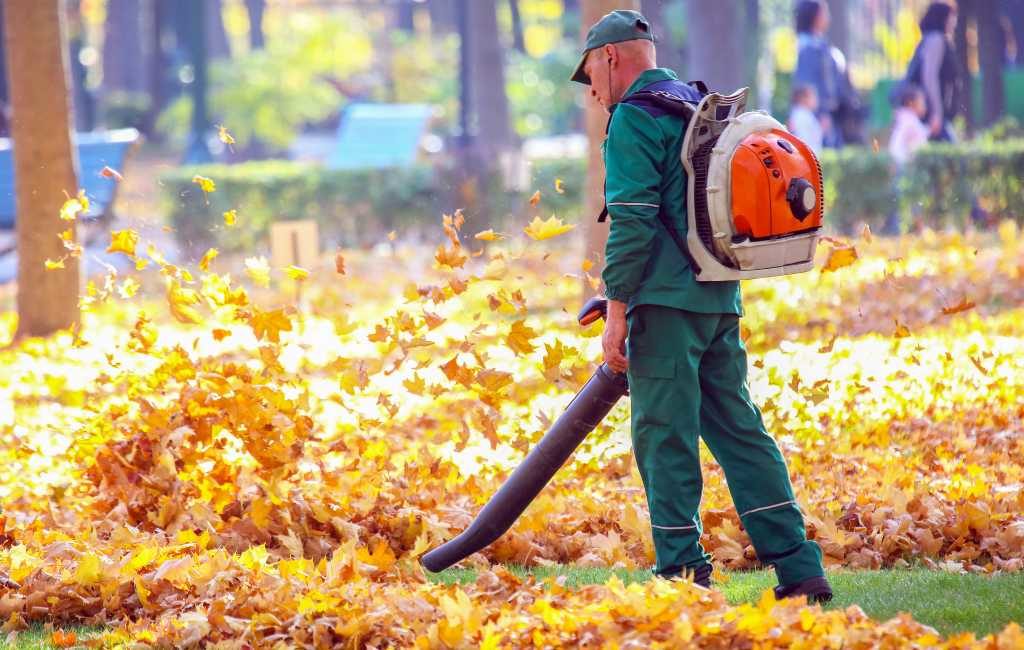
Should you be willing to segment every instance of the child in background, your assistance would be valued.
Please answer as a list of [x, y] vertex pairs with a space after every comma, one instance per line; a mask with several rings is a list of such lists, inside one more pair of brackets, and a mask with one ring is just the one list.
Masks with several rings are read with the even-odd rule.
[[[894, 162], [895, 167], [893, 176], [897, 195], [900, 191], [900, 183], [906, 172], [906, 167], [916, 151], [929, 141], [929, 128], [922, 120], [927, 111], [925, 94], [921, 88], [912, 84], [908, 84], [902, 90], [899, 98], [900, 104], [894, 114], [893, 127], [889, 142], [889, 152]], [[884, 234], [895, 235], [901, 231], [899, 210], [895, 209], [889, 214], [883, 229]]]
[[894, 114], [894, 121], [889, 143], [889, 152], [897, 166], [897, 173], [901, 172], [916, 151], [929, 140], [929, 128], [921, 121], [927, 110], [925, 95], [921, 88], [909, 83], [903, 90], [900, 97], [900, 105]]
[[791, 98], [791, 109], [787, 126], [789, 131], [805, 142], [816, 155], [820, 155], [823, 145], [824, 130], [820, 120], [816, 113], [818, 106], [817, 94], [814, 88], [808, 85], [799, 85], [794, 88]]

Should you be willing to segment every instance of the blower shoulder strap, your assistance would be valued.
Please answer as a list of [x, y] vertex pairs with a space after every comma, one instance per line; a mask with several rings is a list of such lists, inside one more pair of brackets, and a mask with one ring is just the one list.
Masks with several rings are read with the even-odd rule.
[[[682, 118], [685, 122], [689, 121], [696, 109], [698, 102], [709, 92], [707, 86], [701, 81], [694, 81], [686, 84], [695, 95], [694, 99], [688, 99], [659, 88], [662, 84], [653, 84], [624, 98], [621, 102], [640, 106], [644, 104], [668, 114]], [[669, 221], [663, 210], [659, 209], [657, 215], [659, 220], [683, 256], [689, 263], [695, 274], [701, 274], [701, 268], [694, 258], [679, 232]], [[598, 222], [602, 222], [609, 216], [606, 204], [598, 218]]]

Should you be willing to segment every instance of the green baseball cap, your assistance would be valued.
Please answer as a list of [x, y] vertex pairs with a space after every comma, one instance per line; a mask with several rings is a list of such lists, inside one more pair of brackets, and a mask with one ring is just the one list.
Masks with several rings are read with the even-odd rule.
[[641, 39], [655, 41], [649, 22], [639, 12], [631, 10], [616, 10], [607, 14], [591, 27], [588, 33], [583, 54], [571, 78], [572, 80], [590, 86], [591, 80], [583, 69], [587, 56], [591, 50], [610, 44], [626, 41]]

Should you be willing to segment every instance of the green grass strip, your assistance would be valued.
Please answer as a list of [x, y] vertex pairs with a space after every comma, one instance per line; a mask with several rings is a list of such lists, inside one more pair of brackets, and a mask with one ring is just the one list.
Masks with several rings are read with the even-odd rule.
[[[920, 568], [900, 570], [858, 571], [838, 571], [828, 573], [835, 595], [828, 608], [843, 608], [856, 603], [874, 620], [885, 621], [902, 612], [908, 612], [918, 621], [933, 627], [945, 636], [969, 630], [979, 636], [1000, 631], [1011, 621], [1024, 625], [1024, 573], [992, 575], [957, 574]], [[540, 579], [555, 575], [565, 575], [567, 587], [604, 583], [614, 574], [627, 583], [652, 580], [650, 571], [576, 567], [563, 566], [526, 569], [516, 566], [508, 567], [514, 573], [524, 577], [528, 572]], [[765, 590], [776, 586], [774, 572], [767, 571], [729, 572], [729, 581], [716, 586], [732, 604], [757, 601]], [[430, 576], [430, 580], [445, 584], [473, 582], [477, 573], [470, 569], [451, 569]]]

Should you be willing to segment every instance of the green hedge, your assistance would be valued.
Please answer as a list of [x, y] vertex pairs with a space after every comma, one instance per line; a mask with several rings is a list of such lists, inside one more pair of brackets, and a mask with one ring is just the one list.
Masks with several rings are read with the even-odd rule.
[[[423, 166], [387, 171], [335, 171], [287, 161], [255, 162], [229, 166], [217, 165], [178, 169], [162, 178], [167, 213], [181, 243], [192, 252], [213, 244], [224, 250], [250, 251], [264, 245], [270, 222], [277, 220], [316, 219], [327, 242], [348, 246], [376, 243], [390, 230], [413, 234], [437, 228], [440, 213], [466, 206], [470, 230], [492, 228], [514, 230], [534, 213], [555, 214], [574, 221], [593, 216], [582, 214], [582, 191], [585, 175], [584, 159], [535, 162], [530, 190], [520, 193], [504, 191], [496, 177], [471, 193], [462, 192], [451, 171]], [[832, 231], [851, 232], [862, 221], [880, 231], [890, 214], [899, 213], [904, 224], [917, 217], [936, 226], [962, 226], [968, 221], [973, 199], [998, 218], [1023, 218], [1024, 139], [1001, 142], [981, 142], [926, 147], [919, 152], [909, 171], [897, 179], [888, 155], [858, 148], [825, 152], [821, 159], [825, 183], [827, 223]], [[214, 179], [218, 189], [206, 196], [192, 180], [195, 173]], [[238, 209], [238, 225], [225, 229], [222, 214], [228, 209]], [[526, 203], [535, 188], [543, 193], [540, 209], [532, 211]], [[562, 179], [565, 192], [559, 195], [554, 189], [555, 178]]]
[[[326, 241], [346, 246], [369, 245], [380, 241], [390, 231], [397, 230], [407, 235], [439, 227], [441, 213], [464, 207], [472, 230], [513, 227], [529, 212], [526, 205], [534, 188], [544, 193], [540, 211], [576, 218], [580, 210], [584, 168], [580, 160], [540, 162], [533, 166], [531, 190], [524, 192], [505, 192], [498, 178], [487, 179], [483, 186], [467, 193], [449, 169], [421, 166], [389, 170], [341, 171], [287, 161], [266, 161], [229, 165], [208, 165], [179, 168], [161, 178], [164, 209], [180, 243], [192, 253], [211, 245], [226, 251], [250, 251], [265, 244], [271, 221], [309, 219], [316, 220]], [[207, 195], [192, 180], [196, 174], [213, 179], [217, 188]], [[225, 228], [222, 213], [236, 208], [239, 218], [233, 228]], [[565, 194], [555, 193], [555, 178], [563, 179]]]

